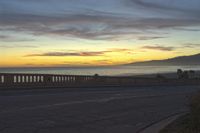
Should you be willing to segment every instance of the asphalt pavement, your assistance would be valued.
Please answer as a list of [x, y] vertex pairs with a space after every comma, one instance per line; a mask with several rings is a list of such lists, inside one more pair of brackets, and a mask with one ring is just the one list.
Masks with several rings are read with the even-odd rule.
[[190, 96], [200, 90], [200, 86], [179, 86], [171, 87], [173, 86], [162, 87], [156, 86], [158, 87], [111, 87], [89, 88], [71, 88], [37, 89], [2, 91], [0, 91], [0, 133], [136, 133], [142, 129], [171, 115], [183, 112], [188, 110], [188, 103]]

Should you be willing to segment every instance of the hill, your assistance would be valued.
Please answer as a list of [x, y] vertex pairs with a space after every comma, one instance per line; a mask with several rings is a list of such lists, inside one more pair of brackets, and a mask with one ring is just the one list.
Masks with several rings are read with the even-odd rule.
[[163, 66], [167, 65], [165, 66], [169, 65], [180, 66], [195, 65], [200, 65], [200, 54], [194, 54], [196, 55], [186, 56], [181, 56], [173, 58], [162, 60], [154, 60], [142, 62], [137, 62], [128, 64], [128, 65], [132, 65], [147, 66]]

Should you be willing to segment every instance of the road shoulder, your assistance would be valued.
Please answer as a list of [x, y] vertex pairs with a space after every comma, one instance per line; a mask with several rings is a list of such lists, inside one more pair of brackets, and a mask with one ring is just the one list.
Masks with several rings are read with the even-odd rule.
[[152, 124], [148, 126], [142, 130], [137, 133], [159, 133], [160, 131], [161, 130], [175, 120], [180, 117], [186, 114], [185, 111], [184, 113], [180, 113], [172, 115], [158, 122]]

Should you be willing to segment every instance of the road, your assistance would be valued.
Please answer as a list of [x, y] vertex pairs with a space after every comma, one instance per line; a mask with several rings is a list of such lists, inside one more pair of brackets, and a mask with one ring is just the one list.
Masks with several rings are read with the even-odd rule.
[[110, 87], [98, 88], [79, 88], [63, 89], [29, 90], [7, 91], [0, 91], [0, 132], [3, 133], [135, 133], [152, 123], [157, 122], [171, 115], [187, 110], [188, 100], [191, 95], [199, 90], [200, 90], [200, 87], [196, 86], [187, 86], [183, 87], [125, 87], [118, 87], [114, 88]]

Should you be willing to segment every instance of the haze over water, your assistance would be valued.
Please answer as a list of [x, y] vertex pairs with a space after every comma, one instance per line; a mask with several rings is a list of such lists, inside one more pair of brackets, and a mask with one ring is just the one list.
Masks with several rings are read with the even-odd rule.
[[176, 72], [176, 70], [180, 68], [186, 70], [200, 70], [200, 66], [112, 66], [109, 67], [74, 67], [76, 68], [71, 67], [65, 68], [67, 67], [58, 67], [40, 68], [0, 68], [0, 73], [30, 73], [49, 74], [57, 74], [76, 75], [92, 75], [96, 74], [96, 73], [100, 75], [117, 76], [120, 75], [118, 76], [124, 75], [122, 76], [139, 75], [148, 74], [163, 73], [167, 73]]

